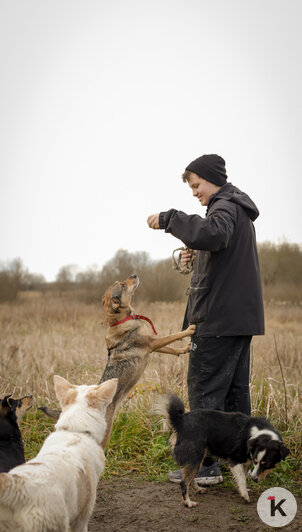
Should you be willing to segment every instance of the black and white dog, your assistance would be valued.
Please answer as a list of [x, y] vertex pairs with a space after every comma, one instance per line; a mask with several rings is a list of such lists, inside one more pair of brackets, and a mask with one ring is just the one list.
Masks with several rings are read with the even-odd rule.
[[194, 479], [207, 453], [226, 460], [232, 473], [240, 494], [249, 503], [249, 497], [246, 485], [246, 475], [250, 466], [255, 465], [249, 476], [256, 482], [264, 479], [268, 472], [289, 454], [289, 449], [284, 446], [280, 433], [264, 418], [254, 417], [238, 412], [225, 412], [214, 410], [200, 409], [185, 413], [184, 405], [179, 397], [169, 394], [160, 399], [160, 410], [168, 424], [171, 431], [170, 442], [172, 456], [183, 469], [181, 488], [185, 506], [192, 507], [197, 504], [189, 499], [189, 488], [191, 483], [195, 492], [203, 493], [205, 489], [199, 487]]

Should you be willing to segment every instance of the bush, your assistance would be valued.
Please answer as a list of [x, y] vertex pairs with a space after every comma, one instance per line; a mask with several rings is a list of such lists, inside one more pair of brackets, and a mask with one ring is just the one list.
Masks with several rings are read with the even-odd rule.
[[16, 299], [18, 292], [18, 284], [16, 280], [10, 273], [11, 272], [3, 271], [1, 272], [0, 273], [0, 302], [8, 301], [12, 301]]

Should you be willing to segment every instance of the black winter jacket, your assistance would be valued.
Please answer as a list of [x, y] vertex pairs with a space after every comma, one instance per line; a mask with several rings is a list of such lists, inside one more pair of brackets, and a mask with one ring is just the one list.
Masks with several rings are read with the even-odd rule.
[[196, 324], [196, 336], [226, 336], [259, 335], [264, 334], [264, 317], [261, 282], [254, 226], [252, 222], [258, 217], [259, 211], [249, 196], [230, 183], [225, 183], [217, 193], [211, 196], [205, 218], [195, 215], [189, 215], [174, 209], [159, 213], [159, 227], [179, 239], [189, 248], [197, 251], [184, 322], [184, 328], [190, 323]]

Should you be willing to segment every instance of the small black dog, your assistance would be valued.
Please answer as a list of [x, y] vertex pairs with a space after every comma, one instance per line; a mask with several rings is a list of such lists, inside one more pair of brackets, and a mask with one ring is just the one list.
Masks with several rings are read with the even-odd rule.
[[254, 468], [250, 475], [254, 481], [260, 481], [264, 479], [267, 473], [289, 454], [289, 449], [283, 445], [281, 434], [264, 418], [252, 417], [239, 412], [225, 412], [214, 410], [200, 409], [185, 413], [184, 404], [176, 395], [165, 395], [160, 401], [160, 410], [163, 414], [171, 430], [170, 443], [172, 456], [183, 469], [181, 488], [185, 506], [192, 507], [197, 504], [189, 499], [189, 489], [191, 482], [195, 492], [203, 493], [205, 489], [199, 487], [194, 479], [207, 453], [225, 459], [228, 463], [241, 496], [249, 503], [249, 497], [246, 485], [246, 475], [250, 466], [254, 463]]
[[20, 399], [14, 399], [9, 395], [3, 398], [0, 402], [0, 472], [7, 472], [14, 467], [25, 462], [24, 449], [23, 443], [18, 423], [22, 418], [26, 411], [32, 406], [33, 400], [32, 396], [26, 396]]

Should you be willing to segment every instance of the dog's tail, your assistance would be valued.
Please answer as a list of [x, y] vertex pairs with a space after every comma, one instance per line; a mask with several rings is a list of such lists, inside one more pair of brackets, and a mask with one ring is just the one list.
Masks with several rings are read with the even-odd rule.
[[183, 416], [185, 412], [184, 402], [177, 396], [170, 393], [165, 395], [161, 396], [157, 402], [155, 412], [162, 415], [164, 419], [167, 423], [171, 431], [172, 430], [178, 432], [182, 425], [183, 421]]
[[58, 410], [52, 409], [48, 407], [40, 406], [42, 407], [38, 407], [38, 410], [42, 411], [45, 415], [49, 417], [57, 420], [58, 419], [59, 419], [61, 412], [61, 410]]

